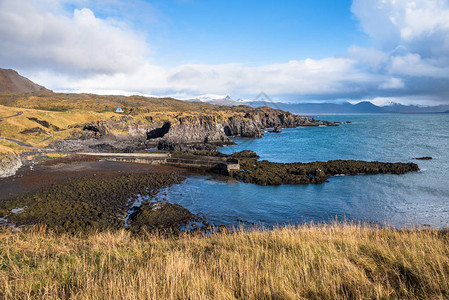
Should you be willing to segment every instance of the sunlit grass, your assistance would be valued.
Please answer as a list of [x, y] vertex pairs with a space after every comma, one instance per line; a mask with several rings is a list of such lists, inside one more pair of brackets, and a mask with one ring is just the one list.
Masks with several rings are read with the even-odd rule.
[[51, 153], [46, 153], [45, 156], [52, 158], [57, 158], [66, 157], [69, 155], [67, 154]]
[[443, 299], [449, 297], [449, 234], [433, 230], [399, 230], [342, 223], [326, 225], [307, 224], [302, 226], [279, 228], [272, 231], [258, 229], [251, 232], [218, 233], [211, 236], [187, 235], [169, 238], [151, 234], [135, 237], [125, 231], [98, 233], [86, 237], [58, 236], [39, 228], [16, 234], [7, 229], [0, 232], [0, 297], [8, 299], [42, 298], [49, 299], [63, 298], [84, 299], [299, 299], [303, 298], [322, 299], [363, 298]]

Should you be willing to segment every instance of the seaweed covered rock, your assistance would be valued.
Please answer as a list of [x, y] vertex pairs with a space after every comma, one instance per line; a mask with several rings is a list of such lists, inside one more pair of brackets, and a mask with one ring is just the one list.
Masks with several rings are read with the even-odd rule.
[[131, 227], [133, 231], [140, 231], [143, 229], [147, 230], [162, 229], [169, 229], [176, 230], [179, 225], [188, 221], [193, 220], [195, 216], [187, 209], [177, 204], [173, 204], [166, 202], [158, 201], [160, 202], [146, 203], [139, 208], [137, 212], [130, 216]]
[[351, 160], [336, 160], [325, 162], [299, 163], [277, 163], [266, 161], [258, 161], [255, 159], [240, 159], [240, 171], [234, 171], [231, 175], [236, 179], [244, 182], [262, 185], [299, 184], [319, 184], [324, 182], [331, 176], [341, 174], [345, 175], [390, 173], [388, 174], [403, 174], [409, 172], [414, 172], [419, 170], [418, 166], [413, 163], [387, 163], [375, 161], [371, 162]]
[[[38, 223], [44, 224], [49, 228], [57, 232], [65, 232], [72, 233], [118, 229], [124, 227], [124, 220], [132, 200], [139, 194], [143, 196], [154, 196], [162, 188], [181, 182], [184, 178], [174, 174], [132, 173], [108, 178], [87, 177], [69, 180], [65, 183], [41, 188], [36, 191], [0, 200], [0, 217], [6, 217], [10, 223], [17, 225], [32, 225]], [[20, 213], [14, 213], [16, 208], [23, 208]]]
[[241, 150], [243, 151], [233, 153], [228, 157], [235, 159], [257, 159], [261, 157], [255, 152], [250, 150]]
[[201, 151], [212, 152], [216, 152], [217, 150], [217, 145], [215, 144], [201, 142], [195, 143], [174, 142], [172, 141], [162, 140], [158, 142], [158, 147], [157, 145], [158, 150], [165, 151], [188, 152], [194, 151], [196, 152]]

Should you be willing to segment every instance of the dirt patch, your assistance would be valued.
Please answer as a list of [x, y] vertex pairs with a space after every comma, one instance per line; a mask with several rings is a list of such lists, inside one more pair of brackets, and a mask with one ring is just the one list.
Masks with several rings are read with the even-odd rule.
[[166, 174], [175, 173], [181, 176], [186, 176], [192, 174], [199, 174], [189, 170], [168, 166], [162, 166], [101, 160], [97, 157], [86, 157], [74, 155], [69, 157], [48, 159], [38, 164], [29, 165], [21, 168], [15, 176], [0, 179], [0, 200], [9, 196], [33, 191], [39, 188], [47, 186], [51, 184], [60, 184], [71, 178], [81, 178], [87, 176], [95, 176], [98, 178], [108, 178], [126, 173], [140, 173], [149, 172], [159, 174]]

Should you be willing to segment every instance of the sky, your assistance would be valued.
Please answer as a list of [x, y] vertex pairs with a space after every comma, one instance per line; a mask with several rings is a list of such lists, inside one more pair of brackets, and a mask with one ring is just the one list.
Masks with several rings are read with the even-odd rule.
[[108, 94], [171, 96], [184, 99], [194, 98], [199, 96], [216, 97], [230, 96], [234, 99], [252, 99], [263, 91], [276, 101], [301, 102], [324, 101], [328, 102], [369, 100], [377, 104], [396, 103], [430, 105], [449, 103], [449, 0], [322, 0], [306, 1], [290, 0], [278, 1], [138, 0], [0, 0], [0, 68], [13, 68], [30, 79], [55, 91], [84, 92]]

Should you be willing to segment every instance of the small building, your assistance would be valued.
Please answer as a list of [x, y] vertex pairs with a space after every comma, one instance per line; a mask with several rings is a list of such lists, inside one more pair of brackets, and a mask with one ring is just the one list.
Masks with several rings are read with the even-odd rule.
[[117, 113], [123, 113], [125, 112], [121, 109], [123, 108], [118, 108], [114, 111]]

